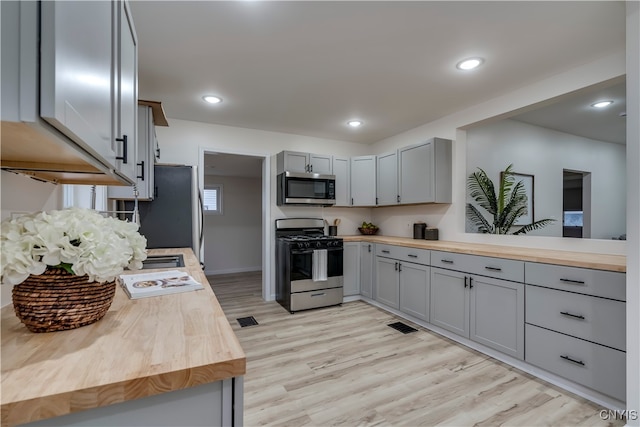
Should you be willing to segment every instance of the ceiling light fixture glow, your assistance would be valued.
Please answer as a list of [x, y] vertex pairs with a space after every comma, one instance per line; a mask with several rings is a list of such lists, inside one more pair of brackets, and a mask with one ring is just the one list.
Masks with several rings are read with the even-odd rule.
[[604, 101], [599, 101], [590, 105], [593, 107], [598, 108], [604, 108], [614, 103], [612, 102], [614, 101], [608, 100]]
[[209, 95], [205, 95], [207, 96], [203, 96], [203, 100], [211, 104], [216, 104], [222, 102], [222, 98], [221, 98], [217, 96]]
[[363, 123], [362, 121], [358, 120], [351, 120], [346, 123], [351, 127], [355, 128], [360, 127]]
[[455, 67], [461, 70], [471, 70], [476, 68], [481, 65], [484, 61], [482, 58], [477, 57], [475, 58], [470, 58], [460, 61]]

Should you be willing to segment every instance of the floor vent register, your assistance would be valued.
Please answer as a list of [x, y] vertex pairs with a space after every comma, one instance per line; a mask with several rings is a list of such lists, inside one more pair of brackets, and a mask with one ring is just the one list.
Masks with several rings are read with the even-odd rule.
[[253, 316], [248, 316], [250, 317], [245, 317], [236, 319], [240, 326], [243, 327], [258, 325], [258, 323], [256, 320]]
[[389, 324], [388, 326], [401, 332], [404, 334], [406, 334], [417, 331], [418, 330], [401, 322], [397, 322], [395, 323]]

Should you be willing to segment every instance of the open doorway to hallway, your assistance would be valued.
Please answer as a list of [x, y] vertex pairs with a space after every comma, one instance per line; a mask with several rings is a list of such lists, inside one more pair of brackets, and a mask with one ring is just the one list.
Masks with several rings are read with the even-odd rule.
[[204, 152], [203, 181], [205, 214], [204, 215], [203, 239], [205, 274], [215, 280], [215, 276], [246, 273], [262, 273], [263, 255], [263, 157], [233, 154]]

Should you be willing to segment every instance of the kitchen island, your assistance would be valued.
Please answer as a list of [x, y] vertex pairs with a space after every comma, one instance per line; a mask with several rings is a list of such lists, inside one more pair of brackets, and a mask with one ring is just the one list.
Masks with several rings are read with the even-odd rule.
[[2, 308], [2, 427], [34, 422], [38, 425], [242, 425], [242, 378], [246, 371], [245, 354], [191, 249], [149, 249], [149, 255], [183, 254], [185, 267], [177, 269], [187, 272], [204, 286], [203, 290], [131, 300], [118, 285], [113, 303], [105, 317], [96, 323], [73, 330], [47, 333], [31, 333], [21, 324], [9, 305]]

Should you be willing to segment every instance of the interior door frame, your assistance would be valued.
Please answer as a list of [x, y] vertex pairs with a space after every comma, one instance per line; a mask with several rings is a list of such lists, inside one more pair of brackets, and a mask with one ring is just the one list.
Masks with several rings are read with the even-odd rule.
[[[230, 150], [225, 148], [219, 149], [212, 147], [204, 147], [200, 146], [199, 151], [198, 186], [202, 195], [204, 191], [204, 158], [205, 154], [226, 154], [244, 156], [248, 156], [262, 158], [262, 268], [262, 296], [263, 300], [268, 301], [273, 300], [273, 295], [275, 295], [274, 283], [273, 257], [272, 243], [274, 239], [271, 223], [271, 154]], [[204, 260], [204, 239], [201, 254], [201, 260]]]

